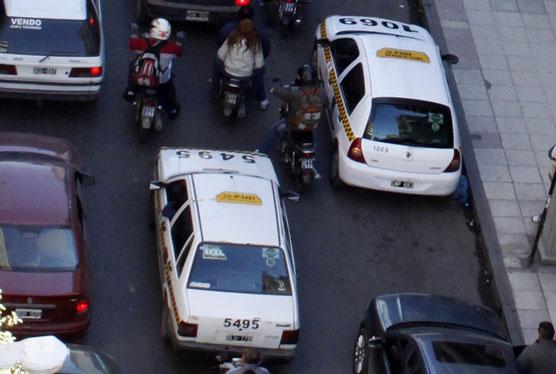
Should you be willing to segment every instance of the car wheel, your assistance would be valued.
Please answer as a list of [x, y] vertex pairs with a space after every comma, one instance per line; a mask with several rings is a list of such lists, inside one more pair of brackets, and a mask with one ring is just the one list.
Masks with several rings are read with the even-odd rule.
[[345, 183], [340, 179], [339, 174], [339, 151], [337, 147], [336, 147], [332, 156], [330, 168], [330, 173], [329, 177], [332, 187], [336, 189], [340, 189], [344, 187]]
[[353, 374], [368, 374], [368, 351], [367, 346], [368, 336], [365, 328], [361, 328], [356, 338], [354, 346], [353, 355]]
[[143, 0], [137, 0], [136, 7], [136, 18], [138, 23], [141, 24], [145, 24], [149, 23], [150, 19], [150, 17], [148, 13]]

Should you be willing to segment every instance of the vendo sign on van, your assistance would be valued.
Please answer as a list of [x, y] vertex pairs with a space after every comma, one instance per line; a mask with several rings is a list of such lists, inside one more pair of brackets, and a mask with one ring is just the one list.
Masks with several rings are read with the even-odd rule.
[[15, 29], [23, 29], [40, 30], [42, 27], [42, 20], [40, 19], [24, 18], [11, 18], [10, 21], [11, 21], [10, 28]]

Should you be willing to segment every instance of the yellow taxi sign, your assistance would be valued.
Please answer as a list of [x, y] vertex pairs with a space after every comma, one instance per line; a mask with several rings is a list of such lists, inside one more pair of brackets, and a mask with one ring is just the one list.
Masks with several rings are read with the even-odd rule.
[[388, 48], [383, 48], [377, 51], [377, 57], [392, 58], [404, 59], [422, 62], [427, 63], [431, 62], [427, 54], [422, 52], [416, 51], [405, 50]]
[[262, 201], [258, 195], [250, 193], [245, 193], [224, 191], [216, 195], [216, 202], [223, 202], [240, 204], [257, 205], [261, 205]]

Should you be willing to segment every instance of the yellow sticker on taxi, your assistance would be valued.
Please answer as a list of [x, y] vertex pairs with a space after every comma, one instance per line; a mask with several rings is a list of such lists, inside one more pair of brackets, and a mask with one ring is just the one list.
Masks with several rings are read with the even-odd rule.
[[251, 193], [245, 193], [224, 191], [216, 195], [216, 201], [219, 202], [235, 203], [240, 204], [259, 205], [263, 204], [259, 196], [255, 194]]
[[388, 48], [383, 48], [377, 51], [377, 57], [393, 58], [404, 59], [421, 62], [428, 63], [430, 62], [428, 55], [422, 52], [416, 51], [405, 50]]

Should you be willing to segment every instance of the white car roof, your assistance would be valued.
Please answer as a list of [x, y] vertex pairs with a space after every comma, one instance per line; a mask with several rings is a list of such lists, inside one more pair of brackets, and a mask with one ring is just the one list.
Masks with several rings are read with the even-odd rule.
[[[193, 174], [192, 179], [195, 190], [203, 240], [211, 242], [222, 242], [242, 244], [273, 245], [280, 246], [280, 239], [278, 222], [276, 190], [272, 181], [256, 177], [252, 177], [234, 174]], [[249, 196], [250, 202], [238, 202], [231, 198], [220, 198], [225, 194], [231, 197], [234, 193], [241, 197]]]
[[263, 154], [241, 151], [214, 150], [206, 149], [163, 147], [159, 154], [158, 177], [160, 181], [167, 182], [175, 176], [199, 173], [212, 173], [216, 172], [225, 173], [233, 173], [261, 178], [272, 181], [278, 185], [278, 180], [270, 159], [269, 157]]
[[86, 19], [86, 0], [3, 0], [6, 11], [8, 17], [34, 18], [47, 19], [81, 20]]

